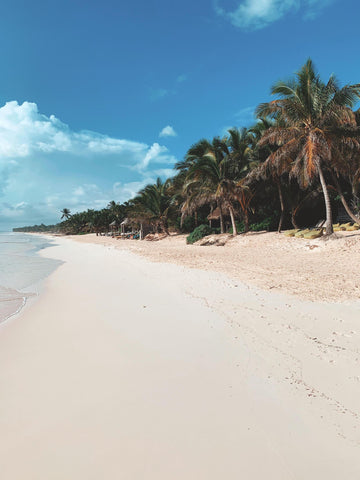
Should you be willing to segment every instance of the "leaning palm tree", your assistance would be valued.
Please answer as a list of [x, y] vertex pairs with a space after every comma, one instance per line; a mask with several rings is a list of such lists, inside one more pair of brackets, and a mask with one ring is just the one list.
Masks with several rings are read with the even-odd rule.
[[66, 208], [64, 208], [60, 213], [62, 214], [61, 218], [63, 221], [63, 219], [67, 220], [71, 217], [71, 213], [70, 209]]
[[323, 83], [314, 68], [313, 62], [309, 59], [296, 75], [296, 78], [286, 82], [279, 81], [272, 87], [271, 94], [280, 96], [276, 100], [259, 105], [256, 112], [258, 117], [272, 117], [282, 122], [283, 126], [270, 128], [262, 137], [259, 143], [279, 146], [273, 156], [273, 164], [290, 161], [291, 165], [289, 170], [290, 176], [296, 177], [301, 185], [305, 186], [309, 184], [317, 177], [319, 177], [324, 197], [326, 212], [326, 234], [333, 234], [332, 219], [332, 212], [329, 194], [324, 174], [325, 170], [335, 168], [332, 162], [336, 161], [335, 149], [343, 139], [350, 142], [352, 135], [348, 127], [354, 124], [354, 115], [351, 109], [360, 97], [360, 85], [347, 85], [341, 88], [332, 74], [327, 83]]

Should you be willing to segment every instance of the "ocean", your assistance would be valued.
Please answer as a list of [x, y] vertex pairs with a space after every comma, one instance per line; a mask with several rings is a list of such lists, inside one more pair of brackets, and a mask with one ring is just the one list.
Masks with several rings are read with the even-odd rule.
[[39, 251], [54, 244], [44, 237], [19, 233], [0, 233], [0, 324], [21, 310], [26, 303], [27, 299], [39, 295], [39, 287], [42, 281], [62, 263], [53, 259], [44, 258], [38, 255]]

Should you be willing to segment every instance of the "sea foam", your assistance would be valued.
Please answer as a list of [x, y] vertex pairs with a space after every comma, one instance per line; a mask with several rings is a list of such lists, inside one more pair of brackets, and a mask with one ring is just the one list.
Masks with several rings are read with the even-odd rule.
[[38, 287], [42, 280], [48, 276], [62, 262], [52, 259], [44, 258], [38, 255], [39, 250], [54, 245], [50, 241], [43, 237], [23, 234], [19, 233], [0, 233], [0, 322], [4, 321], [16, 313], [20, 311], [25, 304], [27, 298], [38, 294]]

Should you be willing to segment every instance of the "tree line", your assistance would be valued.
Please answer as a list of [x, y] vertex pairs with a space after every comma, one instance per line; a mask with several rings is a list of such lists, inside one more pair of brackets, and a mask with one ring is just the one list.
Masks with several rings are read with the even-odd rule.
[[360, 84], [341, 86], [333, 74], [325, 83], [316, 71], [310, 58], [291, 80], [276, 82], [271, 89], [273, 100], [259, 105], [256, 110], [257, 123], [248, 128], [230, 128], [226, 136], [200, 140], [190, 147], [182, 160], [175, 165], [174, 175], [166, 180], [158, 179], [155, 184], [146, 185], [134, 198], [123, 204], [113, 201], [103, 210], [89, 210], [71, 215], [67, 208], [62, 211], [62, 222], [55, 226], [58, 231], [76, 233], [88, 231], [96, 232], [107, 231], [111, 222], [120, 223], [125, 217], [135, 224], [146, 222], [155, 230], [168, 233], [170, 228], [189, 232], [199, 224], [207, 222], [209, 214], [219, 219], [218, 231], [223, 234], [228, 226], [233, 234], [262, 227], [280, 231], [291, 224], [295, 227], [315, 220], [316, 216], [323, 215], [327, 235], [333, 234], [333, 222], [334, 210], [341, 204], [354, 223], [360, 220], [359, 182], [360, 178], [360, 110], [354, 110], [360, 98]]

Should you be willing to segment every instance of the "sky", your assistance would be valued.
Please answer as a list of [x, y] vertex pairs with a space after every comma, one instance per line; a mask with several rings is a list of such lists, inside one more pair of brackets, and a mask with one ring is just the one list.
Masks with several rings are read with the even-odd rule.
[[174, 163], [182, 159], [191, 145], [201, 139], [225, 134], [229, 127], [249, 126], [255, 122], [253, 111], [259, 103], [269, 101], [271, 84], [289, 78], [311, 57], [324, 81], [334, 72], [342, 84], [360, 83], [360, 64], [358, 24], [360, 5], [356, 0], [205, 0], [192, 1], [140, 0], [136, 2], [118, 0], [2, 0], [0, 30], [0, 232], [24, 225], [58, 223], [62, 208], [69, 208], [72, 213], [90, 208], [104, 208], [109, 201], [125, 202], [147, 184], [172, 175]]

